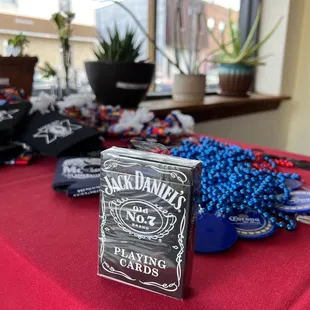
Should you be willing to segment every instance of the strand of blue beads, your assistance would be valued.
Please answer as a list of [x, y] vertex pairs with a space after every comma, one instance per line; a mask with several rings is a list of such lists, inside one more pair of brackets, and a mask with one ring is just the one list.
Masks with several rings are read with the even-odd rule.
[[296, 230], [296, 222], [289, 216], [275, 210], [277, 204], [283, 204], [290, 199], [290, 190], [285, 184], [286, 179], [299, 179], [300, 175], [272, 171], [277, 167], [274, 161], [268, 157], [264, 158], [270, 165], [273, 169], [261, 169], [253, 168], [253, 164], [255, 160], [255, 156], [253, 152], [235, 145], [219, 142], [213, 139], [206, 137], [201, 137], [199, 143], [188, 140], [184, 140], [180, 147], [171, 150], [172, 155], [184, 158], [201, 160], [203, 165], [202, 172], [200, 205], [203, 213], [214, 213], [217, 209], [223, 214], [230, 214], [237, 210], [245, 210], [248, 208], [254, 209], [279, 227], [289, 230]]

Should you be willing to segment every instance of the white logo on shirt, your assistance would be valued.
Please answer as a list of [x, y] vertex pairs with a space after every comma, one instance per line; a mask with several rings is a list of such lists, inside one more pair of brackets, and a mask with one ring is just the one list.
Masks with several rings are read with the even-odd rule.
[[54, 142], [58, 139], [60, 138], [64, 138], [72, 134], [76, 131], [82, 128], [82, 126], [81, 125], [71, 124], [69, 119], [64, 119], [66, 120], [57, 120], [42, 127], [38, 129], [37, 133], [33, 135], [33, 138], [45, 138], [45, 140], [46, 144], [50, 144]]
[[0, 113], [0, 122], [7, 120], [13, 119], [13, 115], [18, 112], [20, 111], [18, 109], [14, 109], [12, 110], [7, 110], [9, 111], [3, 110], [1, 110]]
[[100, 158], [72, 158], [74, 159], [69, 159], [65, 160], [62, 164], [62, 175], [69, 179], [80, 179], [99, 178], [100, 176]]

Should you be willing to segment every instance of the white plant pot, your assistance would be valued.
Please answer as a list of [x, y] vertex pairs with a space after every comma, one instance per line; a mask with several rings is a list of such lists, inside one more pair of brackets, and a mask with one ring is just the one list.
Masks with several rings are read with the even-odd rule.
[[178, 101], [203, 102], [205, 94], [206, 84], [206, 75], [189, 75], [179, 74], [174, 76], [173, 91], [173, 100]]

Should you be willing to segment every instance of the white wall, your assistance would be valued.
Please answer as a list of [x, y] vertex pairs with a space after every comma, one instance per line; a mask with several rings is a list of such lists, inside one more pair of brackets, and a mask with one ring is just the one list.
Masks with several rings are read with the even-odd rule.
[[310, 142], [309, 138], [310, 126], [310, 86], [309, 82], [310, 72], [310, 38], [309, 34], [310, 24], [310, 1], [306, 0], [295, 0], [291, 2], [294, 7], [291, 9], [292, 15], [290, 19], [291, 30], [287, 42], [287, 59], [283, 87], [292, 91], [292, 100], [287, 118], [288, 122], [288, 129], [287, 150], [303, 154], [310, 155]]
[[277, 95], [281, 94], [282, 90], [282, 79], [284, 66], [286, 41], [289, 21], [290, 5], [291, 0], [263, 0], [263, 8], [260, 31], [260, 38], [263, 39], [271, 30], [282, 16], [282, 21], [278, 28], [271, 38], [260, 50], [260, 56], [264, 56], [268, 55], [265, 66], [257, 67], [256, 82], [255, 88], [257, 92], [268, 94]]
[[285, 149], [286, 145], [286, 136], [281, 134], [281, 119], [283, 115], [282, 110], [278, 108], [278, 110], [258, 113], [224, 119], [198, 123], [195, 128], [196, 132], [213, 136], [225, 138], [246, 143], [269, 147], [279, 149]]

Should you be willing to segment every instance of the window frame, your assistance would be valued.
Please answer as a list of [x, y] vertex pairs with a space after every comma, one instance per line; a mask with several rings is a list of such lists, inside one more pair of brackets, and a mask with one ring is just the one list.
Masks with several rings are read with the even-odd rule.
[[[242, 31], [242, 37], [240, 41], [245, 42], [247, 36], [253, 23], [258, 10], [258, 8], [262, 0], [240, 0], [239, 22], [240, 26], [245, 31]], [[148, 0], [148, 4], [149, 8], [148, 13], [148, 21], [149, 19], [148, 28], [148, 33], [156, 43], [157, 15], [157, 0]], [[155, 91], [155, 85], [153, 84], [150, 89], [146, 97], [146, 100], [152, 100], [172, 98], [172, 93], [161, 93]], [[156, 49], [154, 45], [149, 41], [148, 48], [148, 54], [150, 62], [156, 62]], [[213, 95], [217, 93], [213, 91], [206, 91], [206, 95]], [[259, 40], [258, 39], [258, 31], [255, 36], [255, 41]]]

